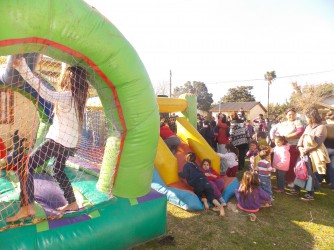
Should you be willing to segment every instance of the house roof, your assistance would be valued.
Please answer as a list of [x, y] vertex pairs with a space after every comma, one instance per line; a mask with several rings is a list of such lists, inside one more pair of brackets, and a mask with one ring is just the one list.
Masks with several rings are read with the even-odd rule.
[[[254, 107], [257, 105], [260, 105], [262, 109], [266, 112], [268, 112], [267, 111], [260, 102], [222, 102], [219, 104], [217, 104], [213, 106], [210, 110], [211, 112], [228, 111], [237, 111], [241, 108], [243, 108], [244, 111], [249, 111]], [[220, 108], [219, 106], [220, 104]]]
[[334, 107], [328, 104], [322, 102], [318, 102], [315, 104], [321, 107], [326, 108], [330, 110], [334, 110]]

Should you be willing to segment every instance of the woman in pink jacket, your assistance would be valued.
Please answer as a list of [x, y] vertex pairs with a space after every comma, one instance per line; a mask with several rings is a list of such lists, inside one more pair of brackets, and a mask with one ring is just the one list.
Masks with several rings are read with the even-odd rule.
[[276, 167], [277, 183], [277, 188], [273, 190], [276, 192], [284, 192], [286, 173], [289, 169], [290, 161], [290, 146], [284, 136], [276, 136], [274, 139], [276, 145], [273, 150], [274, 155], [272, 164], [275, 169]]

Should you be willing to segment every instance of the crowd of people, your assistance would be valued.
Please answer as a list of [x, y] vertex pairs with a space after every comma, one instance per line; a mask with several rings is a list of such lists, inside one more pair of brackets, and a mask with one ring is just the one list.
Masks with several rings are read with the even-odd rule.
[[[285, 119], [269, 121], [263, 114], [259, 114], [257, 118], [250, 120], [246, 118], [245, 112], [241, 109], [230, 116], [219, 114], [217, 118], [204, 119], [201, 115], [197, 116], [197, 129], [200, 133], [221, 159], [220, 173], [211, 171], [209, 158], [204, 161], [206, 166], [198, 166], [195, 161], [191, 161], [183, 171], [179, 175], [186, 179], [189, 185], [195, 189], [198, 196], [207, 209], [207, 201], [211, 202], [220, 213], [224, 217], [223, 208], [227, 203], [216, 194], [223, 190], [222, 181], [218, 181], [218, 186], [214, 181], [221, 180], [224, 175], [235, 177], [238, 170], [244, 172], [241, 180], [239, 189], [235, 191], [239, 209], [249, 212], [256, 212], [262, 207], [271, 207], [274, 199], [273, 193], [285, 193], [289, 195], [300, 195], [303, 188], [306, 192], [300, 199], [308, 202], [315, 199], [314, 192], [319, 190], [321, 181], [330, 185], [333, 192], [334, 188], [334, 112], [330, 111], [323, 118], [315, 107], [311, 107], [302, 115], [306, 119], [301, 119], [294, 108], [287, 109], [285, 113]], [[193, 166], [200, 173], [198, 179], [190, 179], [195, 176], [188, 170]], [[249, 161], [249, 169], [245, 169], [245, 161], [248, 157]], [[272, 175], [276, 175], [276, 180], [272, 187]], [[192, 159], [196, 156], [190, 151], [187, 156], [191, 153]]]

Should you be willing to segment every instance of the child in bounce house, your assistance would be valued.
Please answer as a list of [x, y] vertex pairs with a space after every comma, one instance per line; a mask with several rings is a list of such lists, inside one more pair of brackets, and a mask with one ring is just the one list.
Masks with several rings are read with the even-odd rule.
[[175, 154], [177, 147], [180, 145], [181, 141], [175, 133], [169, 128], [168, 121], [163, 118], [162, 118], [160, 122], [160, 135], [173, 154]]
[[211, 160], [207, 159], [203, 159], [202, 163], [201, 164], [202, 170], [210, 183], [212, 185], [214, 192], [214, 197], [219, 200], [222, 205], [226, 207], [226, 203], [222, 196], [222, 193], [224, 189], [225, 184], [223, 179], [221, 175], [214, 170], [211, 166]]
[[187, 183], [194, 189], [194, 192], [203, 203], [206, 210], [210, 208], [208, 202], [214, 205], [216, 210], [218, 210], [221, 217], [225, 217], [225, 213], [223, 205], [219, 203], [219, 202], [214, 196], [214, 192], [212, 186], [201, 169], [196, 162], [196, 154], [192, 152], [188, 152], [185, 157], [187, 162], [184, 166], [182, 172], [178, 173], [180, 177], [186, 179]]
[[246, 212], [258, 212], [261, 207], [271, 207], [271, 196], [263, 190], [260, 186], [259, 178], [257, 173], [248, 171], [245, 171], [239, 187], [240, 188], [235, 190], [235, 194], [238, 202], [238, 208]]

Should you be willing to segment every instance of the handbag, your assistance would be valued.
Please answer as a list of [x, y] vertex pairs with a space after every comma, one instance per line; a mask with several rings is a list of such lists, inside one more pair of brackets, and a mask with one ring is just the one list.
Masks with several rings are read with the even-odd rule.
[[303, 180], [307, 180], [308, 178], [308, 172], [306, 164], [304, 157], [300, 157], [300, 160], [297, 162], [295, 168], [294, 166], [294, 171], [297, 179]]

